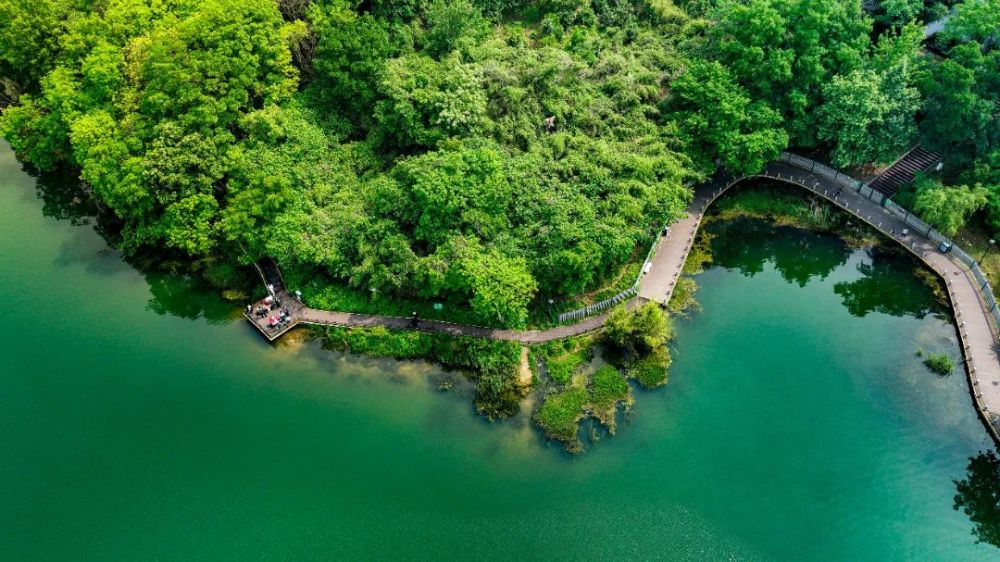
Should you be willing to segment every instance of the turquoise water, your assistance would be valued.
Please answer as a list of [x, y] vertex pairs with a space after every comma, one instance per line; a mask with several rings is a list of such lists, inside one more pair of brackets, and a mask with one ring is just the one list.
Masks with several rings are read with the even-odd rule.
[[[91, 225], [74, 224], [70, 192], [50, 184], [39, 192], [5, 147], [0, 154], [0, 298], [7, 306], [0, 339], [0, 560], [429, 559], [741, 559], [764, 560], [894, 559], [977, 560], [999, 558], [996, 547], [975, 544], [967, 516], [952, 509], [953, 479], [964, 477], [968, 457], [991, 445], [975, 416], [962, 375], [938, 378], [921, 366], [916, 348], [958, 355], [954, 331], [905, 258], [850, 250], [829, 236], [802, 237], [752, 224], [738, 224], [715, 240], [720, 265], [699, 276], [701, 313], [679, 322], [670, 384], [662, 390], [638, 393], [634, 413], [620, 423], [618, 436], [602, 439], [577, 459], [544, 442], [523, 416], [500, 424], [488, 424], [473, 413], [470, 388], [438, 391], [439, 382], [457, 377], [426, 364], [377, 361], [327, 352], [297, 337], [271, 348], [228, 306], [192, 280], [137, 271], [107, 247]], [[896, 287], [871, 302], [873, 276]]]

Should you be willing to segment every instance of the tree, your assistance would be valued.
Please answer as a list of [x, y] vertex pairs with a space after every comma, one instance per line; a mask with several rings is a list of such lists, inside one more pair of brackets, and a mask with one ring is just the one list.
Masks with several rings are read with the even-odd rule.
[[878, 4], [881, 13], [876, 18], [889, 25], [900, 26], [913, 21], [919, 17], [924, 8], [924, 0], [881, 0]]
[[34, 91], [43, 75], [53, 69], [61, 51], [60, 38], [65, 32], [68, 17], [73, 11], [75, 2], [71, 0], [6, 0], [0, 4], [0, 76], [14, 80], [21, 87]]
[[614, 309], [609, 315], [604, 325], [603, 336], [605, 340], [617, 348], [633, 356], [644, 356], [665, 345], [671, 336], [672, 329], [664, 312], [656, 303], [649, 302], [631, 311], [623, 306]]
[[955, 12], [945, 25], [944, 36], [956, 41], [963, 41], [972, 40], [982, 44], [984, 49], [988, 49], [1000, 39], [1000, 0], [965, 0], [955, 5]]
[[487, 127], [486, 96], [472, 67], [463, 63], [455, 56], [438, 62], [424, 55], [406, 55], [389, 62], [382, 76], [380, 90], [384, 98], [375, 104], [375, 115], [381, 129], [381, 136], [392, 144], [402, 147], [422, 146], [431, 147], [451, 136], [462, 136], [480, 133]]
[[870, 45], [871, 22], [862, 13], [859, 2], [847, 0], [720, 0], [707, 16], [716, 23], [708, 29], [707, 55], [720, 61], [731, 70], [738, 83], [745, 87], [754, 101], [767, 103], [779, 113], [794, 144], [807, 147], [815, 144], [816, 119], [814, 110], [821, 100], [821, 89], [835, 74], [845, 74], [861, 66]]
[[950, 151], [970, 138], [984, 137], [994, 118], [994, 102], [980, 94], [977, 82], [977, 69], [972, 65], [967, 66], [952, 58], [939, 61], [926, 60], [916, 76], [916, 83], [924, 97], [923, 112], [927, 117], [921, 128], [921, 135], [927, 145], [938, 150]]
[[966, 220], [972, 213], [981, 208], [987, 203], [988, 190], [980, 185], [971, 187], [961, 186], [945, 186], [936, 181], [922, 176], [916, 183], [916, 198], [914, 208], [925, 220], [947, 236], [953, 236], [964, 225]]
[[486, 32], [486, 23], [478, 7], [468, 0], [433, 0], [428, 7], [425, 16], [428, 27], [424, 41], [426, 50], [432, 55], [439, 57], [450, 52], [459, 46], [465, 40], [474, 41]]
[[537, 285], [531, 275], [526, 262], [523, 258], [511, 258], [494, 251], [480, 254], [474, 254], [465, 259], [462, 265], [462, 269], [473, 295], [470, 304], [473, 310], [483, 318], [498, 320], [503, 326], [522, 326], [527, 320], [527, 307], [537, 290]]
[[762, 103], [752, 101], [743, 88], [736, 84], [726, 68], [717, 62], [697, 62], [691, 64], [685, 72], [672, 83], [670, 96], [666, 104], [665, 115], [678, 127], [680, 135], [685, 141], [692, 157], [704, 172], [709, 173], [718, 159], [727, 170], [742, 174], [752, 174], [763, 168], [764, 164], [776, 158], [788, 143], [788, 136], [780, 127], [780, 116]]
[[823, 89], [824, 103], [820, 108], [818, 138], [832, 142], [835, 148], [832, 153], [833, 162], [840, 167], [872, 162], [890, 162], [911, 146], [917, 133], [914, 117], [920, 105], [919, 91], [908, 85], [908, 74], [905, 66], [898, 66], [885, 72], [870, 70], [855, 70], [845, 76], [835, 76]]
[[310, 92], [319, 97], [323, 106], [340, 109], [339, 114], [356, 128], [366, 129], [371, 127], [371, 109], [379, 95], [379, 79], [387, 60], [396, 52], [390, 41], [388, 24], [367, 14], [357, 15], [351, 4], [345, 0], [326, 3], [314, 3], [309, 10], [309, 16], [318, 39], [313, 60], [316, 76]]

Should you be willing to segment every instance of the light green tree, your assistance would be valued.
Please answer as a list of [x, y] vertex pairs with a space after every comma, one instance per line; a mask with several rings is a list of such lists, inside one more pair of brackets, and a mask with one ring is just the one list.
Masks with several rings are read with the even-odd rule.
[[837, 75], [823, 88], [824, 102], [820, 108], [818, 138], [833, 143], [832, 159], [837, 166], [848, 166], [871, 162], [883, 163], [892, 161], [912, 145], [917, 133], [915, 116], [920, 106], [920, 95], [917, 89], [908, 85], [908, 74], [905, 66], [898, 66], [883, 72], [859, 69], [843, 76]]
[[947, 236], [952, 236], [960, 230], [969, 216], [986, 204], [988, 194], [987, 189], [980, 185], [970, 186], [944, 186], [939, 182], [926, 177], [917, 179], [916, 188], [917, 193], [914, 208], [922, 217], [926, 221]]

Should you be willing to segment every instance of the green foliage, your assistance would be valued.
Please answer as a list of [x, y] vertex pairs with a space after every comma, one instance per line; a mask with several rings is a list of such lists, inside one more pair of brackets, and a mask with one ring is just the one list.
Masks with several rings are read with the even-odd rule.
[[579, 338], [568, 338], [547, 343], [540, 347], [541, 354], [544, 359], [547, 373], [550, 379], [559, 385], [569, 383], [575, 371], [593, 358], [592, 337], [581, 337]]
[[605, 408], [612, 407], [627, 397], [629, 390], [629, 385], [618, 369], [610, 366], [603, 366], [593, 373], [590, 386], [591, 394], [590, 402], [597, 408]]
[[817, 117], [814, 110], [821, 104], [821, 89], [834, 75], [847, 73], [861, 66], [870, 45], [871, 21], [864, 16], [859, 2], [840, 0], [719, 0], [707, 15], [714, 22], [708, 29], [704, 52], [727, 66], [740, 84], [748, 90], [752, 99], [770, 104], [782, 117], [794, 145], [809, 146], [814, 145]]
[[914, 208], [925, 220], [947, 236], [952, 236], [961, 229], [968, 217], [987, 203], [988, 190], [980, 185], [971, 187], [963, 186], [944, 186], [940, 182], [924, 177], [919, 177], [916, 183], [916, 198]]
[[964, 0], [955, 6], [955, 13], [948, 21], [944, 30], [945, 35], [955, 40], [972, 40], [987, 46], [997, 45], [1000, 40], [1000, 0]]
[[549, 395], [535, 413], [533, 418], [548, 438], [561, 441], [569, 452], [574, 453], [582, 452], [583, 447], [578, 437], [579, 427], [579, 421], [585, 416], [584, 407], [588, 402], [589, 394], [586, 388], [569, 387]]
[[837, 75], [823, 87], [824, 103], [820, 109], [818, 137], [823, 140], [832, 141], [835, 147], [831, 155], [835, 165], [848, 166], [872, 162], [887, 163], [894, 160], [911, 146], [917, 132], [914, 117], [920, 105], [920, 92], [910, 86], [906, 66], [898, 66], [884, 72], [867, 69], [857, 69], [846, 75]]
[[614, 309], [608, 317], [603, 330], [603, 335], [605, 342], [617, 349], [631, 356], [644, 356], [666, 345], [667, 341], [672, 337], [672, 328], [664, 312], [656, 303], [650, 302], [630, 311], [624, 305]]
[[900, 25], [905, 24], [914, 20], [921, 14], [924, 8], [924, 0], [882, 0], [877, 3], [881, 11], [877, 19], [885, 23], [892, 25]]
[[426, 17], [427, 32], [424, 41], [426, 51], [433, 55], [438, 56], [448, 53], [457, 48], [462, 43], [467, 41], [473, 43], [484, 35], [486, 31], [486, 23], [478, 7], [468, 0], [432, 0], [427, 8]]
[[727, 69], [717, 62], [704, 63], [695, 62], [672, 84], [671, 94], [666, 105], [666, 112], [671, 122], [677, 125], [681, 137], [687, 144], [689, 154], [702, 171], [709, 174], [714, 168], [714, 162], [720, 161], [727, 170], [743, 175], [757, 173], [768, 162], [775, 159], [788, 144], [788, 135], [781, 128], [780, 116], [763, 102], [752, 102], [748, 94], [735, 82]]
[[954, 370], [954, 363], [950, 357], [946, 354], [942, 353], [940, 354], [931, 354], [923, 361], [926, 367], [936, 374], [942, 376], [950, 375]]
[[629, 364], [626, 369], [626, 374], [638, 382], [643, 388], [652, 389], [664, 385], [668, 382], [668, 369], [672, 361], [670, 353], [664, 347], [655, 349], [647, 355]]

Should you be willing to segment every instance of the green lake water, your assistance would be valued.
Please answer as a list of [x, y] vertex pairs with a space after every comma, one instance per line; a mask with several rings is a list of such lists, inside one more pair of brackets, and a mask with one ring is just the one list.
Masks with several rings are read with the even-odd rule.
[[958, 355], [955, 332], [905, 257], [846, 249], [835, 237], [797, 234], [743, 220], [718, 228], [717, 265], [699, 277], [702, 312], [679, 322], [670, 384], [655, 392], [638, 392], [633, 414], [620, 423], [618, 435], [588, 446], [586, 454], [572, 459], [531, 429], [525, 416], [493, 425], [475, 415], [468, 387], [437, 391], [439, 381], [456, 377], [427, 364], [379, 361], [332, 353], [295, 337], [271, 348], [240, 319], [238, 311], [188, 279], [136, 271], [72, 213], [73, 203], [57, 185], [38, 190], [5, 145], [0, 150], [0, 295], [5, 311], [0, 338], [0, 560], [481, 559], [997, 560], [1000, 549], [975, 543], [968, 517], [952, 509], [953, 479], [964, 477], [968, 458], [991, 445], [972, 408], [963, 374], [937, 378], [921, 365], [916, 348]]

